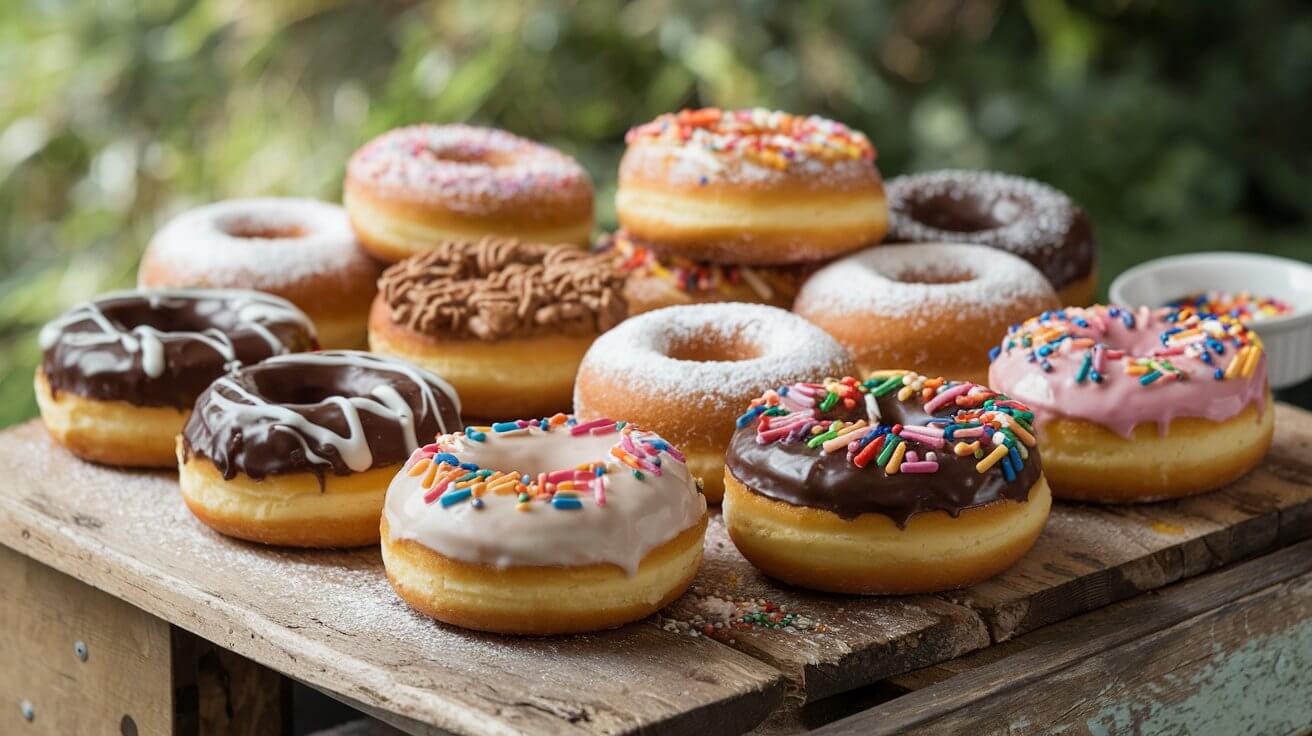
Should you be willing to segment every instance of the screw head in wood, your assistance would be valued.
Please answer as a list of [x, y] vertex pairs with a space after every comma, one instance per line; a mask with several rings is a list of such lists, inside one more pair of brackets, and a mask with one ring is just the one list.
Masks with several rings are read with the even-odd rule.
[[34, 721], [34, 706], [29, 700], [23, 699], [20, 704], [20, 710], [24, 719], [29, 722]]
[[83, 662], [86, 662], [88, 658], [88, 649], [86, 644], [83, 641], [79, 640], [74, 643], [74, 652], [78, 659]]

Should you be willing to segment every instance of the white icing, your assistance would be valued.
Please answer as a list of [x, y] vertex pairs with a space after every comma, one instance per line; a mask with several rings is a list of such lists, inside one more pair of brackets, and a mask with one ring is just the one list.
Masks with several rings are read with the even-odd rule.
[[[126, 328], [107, 317], [102, 310], [117, 299], [146, 297], [152, 309], [180, 308], [185, 300], [214, 300], [214, 309], [230, 309], [237, 315], [238, 323], [232, 329], [233, 333], [248, 328], [267, 340], [274, 354], [284, 354], [290, 351], [268, 328], [269, 324], [292, 322], [301, 325], [311, 336], [315, 333], [313, 323], [290, 302], [275, 296], [255, 291], [218, 289], [180, 289], [139, 291], [125, 290], [110, 292], [77, 306], [43, 326], [37, 338], [43, 352], [59, 343], [80, 347], [119, 342], [128, 354], [141, 354], [142, 370], [151, 378], [158, 378], [168, 370], [164, 343], [189, 340], [202, 342], [216, 352], [227, 366], [236, 360], [234, 345], [229, 335], [214, 327], [200, 331], [161, 331], [145, 324]], [[99, 332], [64, 332], [70, 326], [87, 321], [94, 323]]]
[[[141, 286], [169, 285], [248, 286], [252, 288], [277, 290], [307, 279], [333, 273], [355, 273], [376, 268], [359, 247], [346, 214], [340, 206], [311, 199], [283, 198], [255, 198], [222, 201], [187, 211], [167, 223], [150, 241], [138, 279]], [[298, 230], [297, 236], [282, 238], [254, 238], [231, 234], [245, 229]], [[159, 274], [148, 267], [155, 263], [165, 264]]]
[[438, 447], [482, 468], [534, 475], [593, 462], [609, 462], [604, 506], [589, 493], [579, 492], [580, 510], [560, 510], [545, 501], [533, 501], [530, 511], [518, 511], [516, 494], [487, 493], [481, 497], [483, 508], [478, 509], [468, 500], [445, 507], [438, 502], [426, 503], [422, 474], [413, 477], [404, 469], [394, 477], [387, 494], [384, 512], [393, 539], [409, 539], [452, 559], [498, 566], [573, 566], [611, 562], [633, 576], [645, 555], [701, 521], [707, 506], [685, 465], [667, 452], [660, 452], [661, 474], [646, 473], [641, 481], [609, 453], [622, 437], [619, 433], [572, 436], [564, 426], [545, 432], [535, 427], [509, 433], [487, 432], [486, 441], [478, 442], [461, 435], [444, 436]]
[[[670, 403], [685, 402], [690, 413], [698, 411], [697, 401], [715, 408], [736, 407], [770, 387], [844, 373], [850, 369], [848, 352], [829, 334], [798, 316], [772, 306], [738, 303], [674, 306], [648, 312], [629, 319], [599, 337], [586, 354], [579, 370], [632, 388], [642, 395], [669, 397]], [[733, 361], [693, 361], [669, 356], [678, 345], [706, 339], [753, 347], [758, 357]]]
[[[403, 428], [409, 453], [419, 447], [413, 411], [400, 394], [390, 386], [381, 385], [373, 389], [372, 396], [330, 396], [323, 401], [337, 406], [348, 427], [347, 435], [339, 435], [331, 429], [314, 423], [301, 414], [283, 405], [274, 403], [246, 389], [231, 376], [217, 379], [208, 394], [210, 402], [243, 428], [249, 440], [258, 443], [265, 442], [268, 433], [275, 431], [291, 432], [301, 444], [309, 461], [321, 465], [332, 465], [329, 461], [311, 450], [305, 438], [312, 438], [319, 446], [332, 446], [347, 467], [357, 473], [372, 468], [373, 456], [358, 413], [362, 410], [391, 419]], [[325, 351], [270, 358], [259, 365], [265, 366], [286, 363], [388, 371], [402, 375], [419, 389], [423, 412], [435, 417], [443, 434], [449, 432], [435, 391], [441, 391], [459, 414], [459, 398], [450, 384], [431, 372], [394, 360], [359, 351]]]
[[[1050, 284], [1040, 271], [1020, 257], [985, 246], [949, 243], [921, 243], [917, 244], [875, 246], [835, 262], [821, 269], [804, 284], [794, 304], [794, 310], [803, 315], [823, 315], [829, 319], [846, 317], [867, 318], [874, 316], [944, 320], [975, 318], [982, 312], [1000, 311], [1013, 302], [1055, 297]], [[925, 283], [899, 280], [908, 277], [962, 277], [968, 279], [943, 283]]]

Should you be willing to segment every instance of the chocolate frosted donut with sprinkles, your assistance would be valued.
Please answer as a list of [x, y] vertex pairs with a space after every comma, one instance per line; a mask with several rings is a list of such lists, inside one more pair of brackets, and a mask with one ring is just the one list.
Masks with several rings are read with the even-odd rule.
[[270, 544], [309, 547], [341, 547], [367, 544], [378, 541], [378, 519], [388, 481], [409, 454], [435, 436], [462, 428], [459, 399], [450, 385], [436, 375], [405, 363], [357, 351], [329, 351], [271, 359], [215, 381], [199, 398], [177, 444], [181, 491], [189, 508], [202, 522], [229, 536]]
[[744, 408], [726, 455], [724, 513], [728, 533], [745, 557], [768, 574], [797, 585], [827, 591], [870, 594], [930, 592], [966, 586], [995, 575], [1013, 564], [1032, 546], [1046, 522], [1051, 503], [1029, 407], [982, 385], [923, 376], [911, 371], [883, 369], [862, 380], [851, 377], [792, 383], [768, 390]]
[[570, 243], [584, 248], [589, 244], [593, 219], [593, 189], [590, 177], [574, 159], [550, 147], [496, 129], [459, 125], [422, 124], [388, 131], [364, 145], [349, 160], [344, 187], [344, 203], [354, 229], [366, 249], [382, 261], [395, 262], [450, 240], [475, 241], [485, 236], [500, 236], [545, 243]]
[[887, 212], [881, 178], [874, 162], [875, 150], [865, 135], [831, 119], [758, 109], [732, 111], [709, 108], [666, 114], [629, 131], [626, 137], [627, 149], [620, 163], [616, 208], [620, 225], [631, 236], [665, 255], [726, 264], [781, 265], [824, 260], [880, 241], [887, 228]]
[[317, 348], [314, 328], [307, 316], [284, 299], [250, 290], [187, 290], [145, 290], [112, 292], [77, 306], [43, 327], [39, 336], [42, 360], [35, 377], [36, 395], [46, 427], [56, 440], [83, 458], [111, 464], [172, 468], [174, 441], [196, 399], [211, 382], [233, 368], [278, 355]]
[[1046, 452], [1046, 470], [1056, 496], [1076, 500], [1115, 503], [1143, 502], [1196, 494], [1222, 487], [1246, 473], [1260, 461], [1270, 445], [1274, 424], [1264, 351], [1259, 336], [1234, 316], [1205, 314], [1187, 306], [1155, 309], [1097, 305], [1044, 312], [1012, 327], [992, 353], [989, 385], [1031, 405], [1037, 414], [1037, 430]]
[[1007, 251], [1030, 262], [1050, 281], [1063, 304], [1082, 305], [1092, 302], [1097, 284], [1096, 268], [1097, 256], [1093, 227], [1084, 211], [1062, 192], [1035, 180], [994, 172], [962, 170], [944, 170], [892, 178], [887, 184], [890, 242], [962, 242], [983, 245]]
[[383, 558], [388, 577], [398, 594], [417, 610], [445, 622], [479, 630], [517, 634], [558, 634], [610, 628], [649, 615], [673, 601], [689, 586], [700, 564], [707, 517], [706, 504], [680, 450], [658, 435], [627, 422], [602, 417], [585, 423], [560, 413], [550, 418], [506, 421], [446, 435], [415, 452], [390, 485], [382, 518]]

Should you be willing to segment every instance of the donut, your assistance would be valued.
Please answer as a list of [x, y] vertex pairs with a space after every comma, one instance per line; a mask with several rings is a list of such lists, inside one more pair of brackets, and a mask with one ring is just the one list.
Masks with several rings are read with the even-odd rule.
[[115, 291], [74, 307], [42, 328], [38, 338], [43, 357], [34, 377], [35, 392], [43, 421], [53, 439], [80, 457], [105, 464], [147, 467], [174, 467], [174, 442], [197, 398], [210, 383], [231, 368], [285, 353], [316, 349], [314, 326], [303, 313], [281, 298], [248, 290], [196, 290]]
[[475, 242], [447, 242], [430, 251], [387, 268], [370, 317], [370, 345], [373, 352], [398, 357], [429, 369], [450, 380], [466, 403], [485, 419], [548, 414], [570, 407], [575, 376], [582, 356], [599, 334], [625, 318], [627, 311], [623, 296], [623, 280], [609, 257], [589, 254], [571, 245], [545, 245], [491, 237]]
[[793, 310], [828, 332], [849, 349], [862, 373], [890, 364], [908, 366], [926, 375], [952, 375], [982, 384], [987, 381], [988, 353], [1010, 326], [1037, 312], [1061, 306], [1044, 276], [1020, 258], [981, 246], [934, 243], [874, 247], [840, 260], [820, 270], [803, 285]]
[[572, 633], [612, 628], [647, 616], [672, 602], [687, 589], [701, 564], [707, 507], [679, 451], [656, 434], [607, 418], [581, 424], [563, 414], [548, 419], [508, 421], [444, 436], [413, 454], [388, 488], [381, 524], [382, 554], [387, 576], [398, 595], [416, 610], [449, 624], [496, 633], [539, 635]]
[[390, 479], [422, 441], [462, 428], [457, 395], [444, 380], [422, 369], [359, 351], [329, 351], [273, 358], [216, 380], [199, 398], [177, 441], [176, 458], [183, 501], [200, 521], [222, 534], [264, 544], [304, 547], [352, 547], [379, 542], [378, 521]]
[[1065, 194], [1046, 184], [1026, 178], [988, 171], [944, 170], [892, 178], [887, 185], [889, 216], [888, 242], [965, 242], [997, 248], [1026, 259], [1048, 278], [1063, 304], [1086, 305], [1093, 301], [1097, 283], [1097, 250], [1093, 229], [1086, 213]]
[[620, 165], [616, 206], [619, 223], [634, 239], [659, 246], [663, 253], [698, 260], [741, 265], [777, 265], [825, 260], [879, 241], [886, 232], [887, 212], [881, 178], [874, 164], [875, 150], [864, 135], [832, 120], [757, 109], [730, 111], [710, 108], [667, 114], [627, 132], [627, 148]]
[[989, 385], [1033, 406], [1045, 455], [1045, 470], [1057, 498], [1105, 503], [1145, 502], [1196, 494], [1223, 487], [1252, 469], [1266, 453], [1272, 438], [1274, 421], [1263, 346], [1257, 335], [1231, 315], [1212, 316], [1184, 307], [1152, 309], [1099, 305], [1045, 312], [1011, 328], [993, 353]]
[[661, 434], [686, 453], [688, 468], [703, 481], [706, 498], [716, 504], [722, 498], [723, 458], [740, 408], [767, 388], [818, 375], [842, 375], [851, 371], [852, 363], [847, 351], [821, 329], [786, 311], [765, 305], [725, 303], [669, 307], [633, 317], [601, 336], [586, 353], [580, 366], [574, 394], [575, 413], [583, 421], [609, 416], [622, 417]]
[[342, 207], [316, 200], [288, 198], [232, 199], [189, 210], [171, 220], [151, 239], [138, 270], [138, 285], [143, 288], [249, 288], [281, 296], [297, 306], [313, 320], [321, 345], [327, 348], [363, 348], [367, 315], [381, 267], [359, 247]]
[[593, 188], [588, 174], [574, 159], [550, 147], [495, 129], [457, 125], [424, 124], [392, 130], [366, 143], [349, 161], [344, 186], [344, 203], [357, 234], [366, 249], [382, 261], [395, 262], [450, 240], [474, 241], [489, 234], [537, 242], [570, 243], [586, 248], [590, 240], [593, 217]]
[[830, 592], [865, 594], [926, 593], [964, 587], [997, 575], [1023, 557], [1040, 535], [1050, 512], [1051, 498], [1032, 427], [1033, 413], [1025, 405], [977, 384], [933, 378], [902, 370], [883, 370], [861, 381], [851, 377], [794, 383], [769, 390], [751, 402], [740, 417], [726, 456], [723, 513], [728, 535], [744, 556], [766, 574], [794, 585]]
[[660, 254], [649, 247], [635, 242], [622, 230], [601, 241], [597, 250], [611, 254], [617, 259], [617, 267], [625, 278], [624, 294], [631, 316], [664, 307], [688, 304], [731, 302], [761, 303], [784, 308], [791, 306], [804, 279], [817, 268], [809, 264], [778, 267], [727, 265]]

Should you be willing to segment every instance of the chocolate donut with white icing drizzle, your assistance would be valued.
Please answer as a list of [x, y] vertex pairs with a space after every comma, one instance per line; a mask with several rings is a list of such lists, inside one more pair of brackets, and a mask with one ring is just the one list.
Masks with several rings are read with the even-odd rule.
[[268, 476], [311, 472], [321, 479], [328, 473], [341, 476], [402, 463], [414, 450], [439, 435], [461, 430], [459, 399], [449, 384], [435, 374], [396, 360], [357, 351], [330, 351], [271, 359], [219, 379], [200, 396], [182, 434], [183, 461], [196, 456], [207, 458], [227, 481], [242, 473], [257, 481]]
[[307, 316], [285, 299], [254, 291], [196, 289], [192, 290], [137, 290], [112, 292], [77, 306], [43, 327], [39, 336], [42, 358], [41, 371], [54, 394], [65, 392], [82, 397], [108, 401], [122, 401], [135, 406], [173, 407], [185, 412], [211, 382], [237, 366], [255, 363], [269, 357], [318, 348], [314, 328]]

